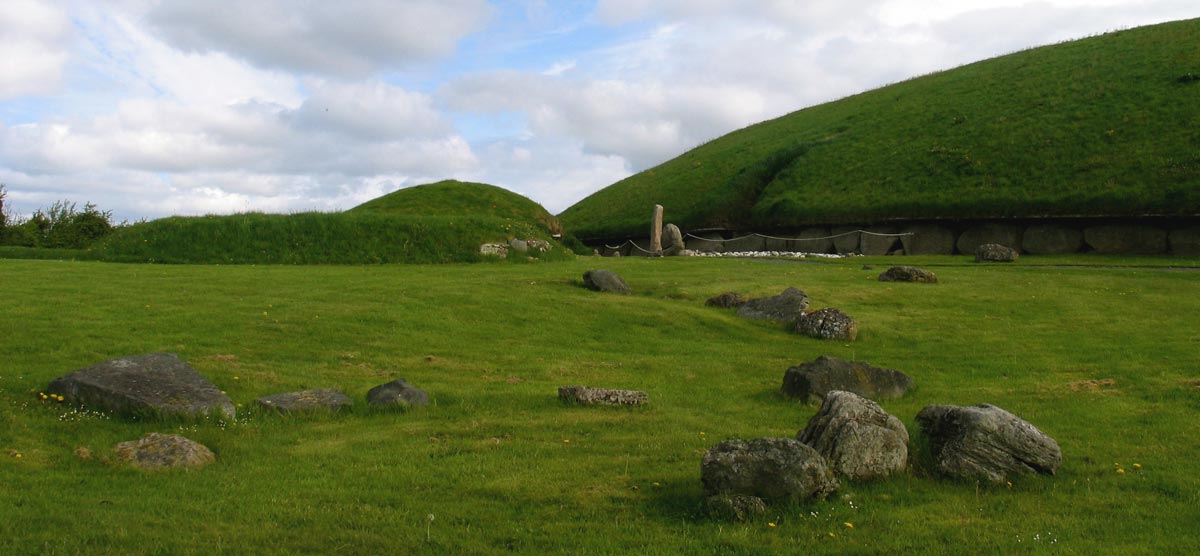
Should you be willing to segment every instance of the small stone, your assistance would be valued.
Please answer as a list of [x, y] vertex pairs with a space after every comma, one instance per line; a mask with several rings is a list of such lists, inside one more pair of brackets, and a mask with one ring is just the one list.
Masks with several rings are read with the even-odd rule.
[[1014, 249], [998, 244], [981, 244], [975, 250], [975, 262], [1015, 262], [1019, 257], [1019, 253]]
[[74, 454], [78, 459], [86, 461], [92, 459], [92, 453], [88, 448], [84, 447], [78, 447], [74, 452]]
[[739, 307], [748, 301], [747, 297], [743, 294], [735, 292], [725, 292], [709, 298], [704, 305], [711, 307], [724, 308], [726, 309]]
[[576, 403], [582, 405], [602, 405], [629, 406], [645, 404], [648, 398], [648, 393], [640, 391], [598, 388], [583, 386], [566, 386], [558, 388], [558, 396], [561, 401], [568, 403]]
[[116, 459], [144, 469], [189, 468], [201, 467], [215, 462], [215, 455], [206, 447], [181, 435], [168, 435], [157, 433], [149, 433], [141, 439], [119, 443], [114, 448]]
[[336, 389], [328, 388], [324, 389], [313, 389], [295, 392], [275, 394], [254, 400], [258, 406], [285, 414], [324, 411], [336, 412], [352, 406], [353, 402], [347, 395]]
[[765, 515], [767, 511], [767, 506], [761, 498], [754, 496], [721, 494], [707, 497], [705, 501], [705, 509], [710, 516], [722, 520], [744, 522], [755, 517]]
[[629, 287], [621, 277], [615, 273], [604, 269], [595, 269], [586, 271], [583, 275], [583, 280], [586, 287], [595, 291], [623, 294], [629, 294], [631, 291]]
[[828, 307], [804, 314], [796, 321], [795, 332], [810, 337], [820, 339], [835, 339], [849, 341], [855, 340], [857, 335], [857, 324], [855, 320], [836, 308]]
[[417, 406], [424, 406], [429, 404], [429, 397], [426, 392], [409, 384], [403, 377], [391, 382], [377, 386], [369, 390], [366, 396], [369, 405], [373, 407], [396, 407], [404, 409]]
[[789, 287], [778, 295], [769, 297], [749, 300], [738, 308], [737, 316], [755, 320], [763, 320], [781, 322], [795, 322], [809, 305], [809, 300], [804, 292], [794, 287]]
[[879, 276], [879, 281], [884, 282], [909, 282], [935, 284], [938, 282], [937, 276], [932, 272], [922, 269], [910, 266], [895, 266], [890, 268]]

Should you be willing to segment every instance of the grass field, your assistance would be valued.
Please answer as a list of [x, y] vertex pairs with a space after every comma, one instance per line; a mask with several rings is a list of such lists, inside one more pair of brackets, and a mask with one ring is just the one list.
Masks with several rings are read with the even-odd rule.
[[[943, 281], [937, 286], [879, 283], [886, 259], [856, 259], [818, 264], [714, 259], [592, 259], [521, 265], [246, 266], [126, 265], [91, 262], [0, 260], [5, 299], [0, 333], [0, 554], [881, 554], [1182, 554], [1200, 552], [1200, 445], [1195, 441], [1200, 404], [1200, 272], [1159, 268], [1067, 268], [1096, 258], [1060, 257], [1043, 266], [1031, 255], [1010, 266], [975, 265], [958, 258], [925, 258]], [[743, 524], [716, 521], [701, 514], [700, 455], [726, 437], [793, 436], [816, 410], [777, 395], [785, 368], [824, 354], [863, 360], [911, 374], [918, 390], [883, 407], [899, 417], [921, 444], [913, 416], [928, 403], [994, 403], [1026, 418], [1059, 441], [1065, 458], [1057, 476], [1021, 478], [1010, 488], [936, 479], [921, 470], [873, 484], [847, 484], [827, 501], [775, 507], [765, 519]], [[52, 378], [102, 360], [153, 351], [174, 351], [246, 407], [233, 423], [130, 422], [82, 413], [35, 397]], [[850, 344], [818, 342], [702, 305], [706, 297], [729, 290], [767, 296], [794, 285], [808, 293], [815, 307], [836, 305], [860, 321], [858, 341]], [[218, 463], [194, 472], [143, 473], [109, 464], [106, 455], [114, 444], [151, 432], [180, 432], [215, 450]], [[357, 400], [352, 412], [334, 417], [284, 418], [248, 411], [254, 397], [309, 387], [338, 387]], [[556, 387], [573, 384], [646, 390], [651, 404], [631, 411], [567, 407], [556, 401]], [[366, 389], [400, 376], [432, 393], [433, 405], [402, 414], [369, 411], [363, 400]], [[632, 296], [598, 295], [579, 286], [582, 272], [599, 266], [618, 271], [636, 291]], [[86, 461], [73, 454], [82, 446], [95, 455]]]
[[585, 239], [641, 236], [652, 205], [663, 204], [667, 220], [687, 229], [712, 226], [744, 230], [762, 230], [818, 224], [865, 224], [891, 219], [1080, 216], [1194, 215], [1200, 213], [1200, 79], [1199, 20], [1195, 19], [1115, 32], [1020, 52], [913, 79], [799, 111], [722, 136], [662, 164], [622, 180], [576, 203], [559, 216], [568, 230]]

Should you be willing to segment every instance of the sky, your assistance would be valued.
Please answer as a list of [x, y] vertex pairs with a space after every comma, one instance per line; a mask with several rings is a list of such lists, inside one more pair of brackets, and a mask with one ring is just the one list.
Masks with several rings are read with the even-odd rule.
[[8, 192], [6, 211], [22, 216], [60, 200], [95, 204], [121, 222], [180, 215], [343, 210], [400, 188], [447, 179], [492, 183], [527, 196], [556, 214], [595, 191], [738, 128], [897, 81], [1032, 47], [1136, 26], [1200, 16], [1195, 0], [323, 0], [0, 0], [0, 181]]

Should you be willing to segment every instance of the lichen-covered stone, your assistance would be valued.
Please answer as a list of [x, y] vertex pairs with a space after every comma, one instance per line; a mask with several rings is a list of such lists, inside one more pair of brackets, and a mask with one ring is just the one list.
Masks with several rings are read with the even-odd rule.
[[215, 454], [205, 446], [180, 435], [169, 435], [157, 433], [149, 433], [141, 439], [119, 443], [113, 449], [117, 461], [124, 462], [143, 469], [190, 468], [201, 467], [215, 462]]
[[560, 400], [569, 403], [575, 403], [583, 405], [606, 405], [629, 406], [645, 404], [648, 399], [647, 392], [630, 390], [595, 388], [584, 386], [566, 386], [558, 388], [558, 396]]
[[900, 420], [884, 411], [877, 403], [851, 392], [834, 391], [827, 394], [820, 409], [797, 436], [798, 440], [812, 447], [823, 456], [838, 475], [853, 480], [872, 480], [902, 471], [907, 467], [909, 434]]
[[823, 457], [812, 448], [797, 440], [788, 438], [759, 438], [751, 440], [730, 440], [717, 444], [706, 451], [701, 463], [701, 478], [706, 496], [729, 495], [745, 495], [770, 500], [822, 499], [838, 488], [838, 481]]
[[369, 390], [366, 397], [368, 404], [373, 407], [387, 407], [406, 408], [418, 406], [424, 406], [429, 404], [429, 397], [426, 392], [408, 383], [405, 378], [401, 378], [375, 387]]
[[849, 361], [829, 356], [821, 356], [814, 360], [787, 369], [784, 376], [782, 390], [785, 395], [807, 402], [817, 399], [824, 399], [829, 392], [841, 390], [851, 392], [867, 398], [877, 400], [898, 398], [904, 395], [913, 387], [913, 381], [908, 375], [896, 370], [876, 367], [864, 361]]
[[990, 243], [977, 246], [974, 252], [975, 262], [1014, 262], [1019, 258], [1019, 254], [1016, 250], [1003, 245]]
[[809, 301], [804, 292], [794, 287], [789, 287], [778, 295], [769, 297], [749, 300], [738, 308], [737, 315], [744, 318], [782, 322], [795, 322], [809, 305]]
[[933, 272], [910, 266], [895, 266], [880, 274], [879, 281], [884, 282], [909, 282], [935, 284], [938, 282], [937, 276]]
[[705, 304], [706, 306], [722, 308], [734, 308], [739, 307], [748, 301], [747, 297], [743, 294], [735, 292], [725, 292], [708, 299]]
[[857, 337], [857, 322], [848, 315], [836, 308], [829, 307], [803, 314], [796, 322], [794, 329], [796, 333], [819, 339], [834, 339], [852, 341]]
[[353, 402], [347, 395], [336, 389], [326, 388], [276, 394], [255, 399], [256, 404], [262, 408], [276, 411], [280, 413], [302, 413], [318, 411], [336, 412], [352, 406]]
[[153, 353], [105, 361], [54, 379], [47, 387], [46, 392], [63, 396], [69, 402], [125, 416], [154, 416], [196, 418], [211, 416], [232, 419], [237, 415], [234, 403], [213, 384], [172, 353]]
[[1056, 441], [1031, 424], [996, 406], [984, 404], [976, 406], [930, 405], [920, 411], [916, 419], [922, 431], [928, 438], [934, 464], [937, 471], [945, 475], [971, 480], [982, 479], [999, 483], [1013, 476], [1037, 473], [1053, 475], [1062, 461], [1061, 450]]

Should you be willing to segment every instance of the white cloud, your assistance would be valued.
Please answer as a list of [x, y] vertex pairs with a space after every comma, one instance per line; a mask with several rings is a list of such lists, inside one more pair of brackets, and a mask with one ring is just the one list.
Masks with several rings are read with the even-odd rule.
[[60, 88], [62, 70], [66, 57], [69, 24], [65, 14], [54, 6], [33, 0], [6, 0], [0, 3], [0, 78], [0, 99], [20, 96], [53, 93]]

